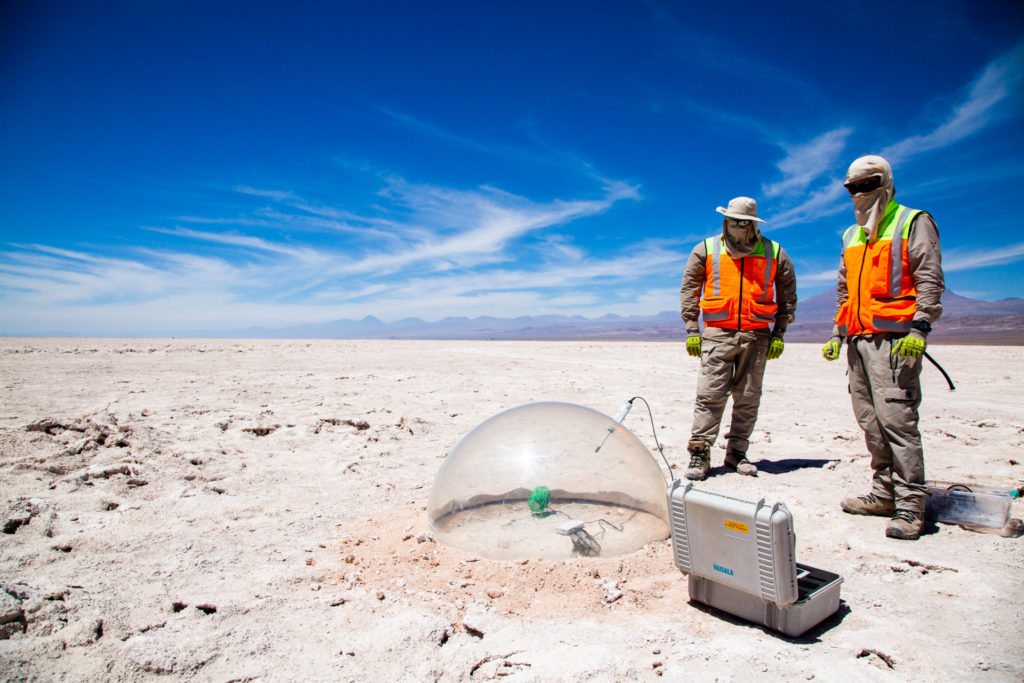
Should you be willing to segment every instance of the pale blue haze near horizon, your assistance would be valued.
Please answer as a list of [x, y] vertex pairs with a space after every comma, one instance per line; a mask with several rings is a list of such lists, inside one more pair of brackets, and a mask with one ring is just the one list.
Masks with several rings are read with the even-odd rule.
[[897, 200], [932, 213], [940, 227], [948, 289], [982, 300], [1024, 296], [1024, 235], [1019, 228], [1024, 167], [1024, 4], [1017, 2], [762, 3], [602, 2], [383, 2], [377, 3], [120, 1], [99, 3], [8, 0], [0, 9], [0, 334], [169, 335], [376, 317], [388, 322], [408, 317], [645, 314], [678, 309], [679, 281], [692, 246], [722, 227], [714, 208], [741, 194], [757, 198], [767, 237], [780, 241], [796, 264], [801, 300], [834, 286], [841, 233], [854, 217], [841, 182], [847, 165], [859, 155], [879, 152], [893, 162]]

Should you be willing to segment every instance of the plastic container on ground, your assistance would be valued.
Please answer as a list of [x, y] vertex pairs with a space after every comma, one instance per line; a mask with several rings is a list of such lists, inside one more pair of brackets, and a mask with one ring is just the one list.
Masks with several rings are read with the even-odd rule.
[[968, 524], [993, 528], [1002, 528], [1008, 521], [1013, 497], [1010, 490], [972, 483], [960, 483], [941, 481], [926, 481], [930, 493], [926, 501], [925, 515], [927, 520], [953, 524]]

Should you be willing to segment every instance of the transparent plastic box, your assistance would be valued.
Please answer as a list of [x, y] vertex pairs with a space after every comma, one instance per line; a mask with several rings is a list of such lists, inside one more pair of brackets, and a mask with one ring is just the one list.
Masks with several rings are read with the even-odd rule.
[[1014, 499], [1010, 490], [971, 483], [958, 483], [942, 481], [926, 481], [930, 493], [926, 501], [925, 516], [927, 520], [953, 524], [968, 524], [992, 528], [1002, 528], [1009, 520], [1011, 504]]

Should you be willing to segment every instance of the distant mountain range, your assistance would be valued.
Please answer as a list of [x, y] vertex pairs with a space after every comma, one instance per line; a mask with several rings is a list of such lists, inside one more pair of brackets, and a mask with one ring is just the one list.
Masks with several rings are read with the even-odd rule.
[[634, 316], [624, 317], [612, 314], [592, 319], [581, 316], [548, 315], [501, 318], [485, 316], [475, 318], [449, 317], [433, 322], [427, 322], [419, 318], [408, 318], [386, 324], [372, 315], [359, 320], [340, 320], [319, 324], [308, 324], [285, 328], [250, 328], [217, 334], [218, 337], [340, 339], [491, 339], [514, 340], [546, 339], [678, 339], [682, 333], [683, 327], [679, 313], [663, 312], [652, 316]]
[[[256, 327], [204, 336], [255, 338], [341, 339], [562, 340], [592, 339], [597, 340], [679, 340], [686, 334], [678, 312], [665, 311], [654, 315], [625, 317], [612, 314], [592, 319], [579, 316], [548, 315], [501, 318], [485, 316], [475, 318], [449, 317], [432, 323], [413, 317], [386, 324], [372, 315], [358, 320], [338, 320], [326, 323], [277, 328]], [[930, 336], [931, 342], [965, 344], [1024, 344], [1024, 299], [1018, 298], [990, 301], [970, 299], [948, 291], [943, 296], [943, 315]], [[834, 289], [798, 302], [796, 321], [787, 332], [786, 341], [824, 342], [831, 332], [836, 293]]]

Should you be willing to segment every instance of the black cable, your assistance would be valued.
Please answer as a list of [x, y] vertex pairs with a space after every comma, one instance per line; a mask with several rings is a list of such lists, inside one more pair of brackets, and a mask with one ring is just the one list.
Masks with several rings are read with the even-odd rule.
[[948, 384], [950, 391], [955, 391], [955, 387], [950, 377], [947, 373], [938, 362], [933, 359], [927, 352], [924, 352], [924, 356], [939, 370], [946, 380]]
[[644, 402], [649, 414], [649, 418], [651, 422], [653, 436], [659, 452], [670, 474], [670, 481], [674, 481], [674, 474], [671, 466], [664, 455], [663, 448], [657, 437], [654, 419], [649, 403], [642, 396], [635, 396], [629, 400], [629, 404], [638, 399]]
[[[931, 355], [924, 351], [923, 353], [924, 357], [934, 365], [941, 373], [947, 382], [950, 391], [955, 391], [956, 387], [948, 374], [944, 369]], [[895, 353], [890, 353], [890, 364], [893, 374], [893, 383], [896, 384], [896, 370], [898, 366], [898, 351]], [[891, 402], [888, 398], [886, 402]]]
[[[596, 519], [583, 522], [583, 525], [587, 525], [596, 523], [600, 527], [602, 525], [606, 525], [614, 529], [618, 532], [623, 532], [625, 526], [617, 526], [612, 522], [606, 519], [602, 518]], [[602, 533], [604, 531], [602, 528]], [[632, 519], [632, 516], [629, 518]]]

